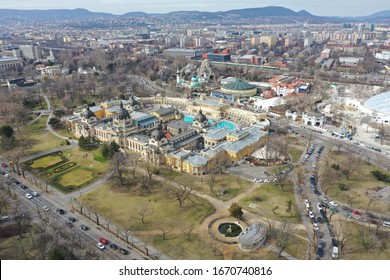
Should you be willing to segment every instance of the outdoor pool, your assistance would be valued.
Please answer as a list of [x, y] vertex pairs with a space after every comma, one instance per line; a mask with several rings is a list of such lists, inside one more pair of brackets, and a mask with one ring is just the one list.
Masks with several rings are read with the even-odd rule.
[[[231, 130], [235, 130], [236, 128], [236, 127], [233, 123], [226, 121], [221, 121], [221, 122], [214, 126], [214, 128], [222, 128], [226, 129], [230, 131]], [[188, 123], [193, 123], [194, 119], [194, 117], [190, 116], [184, 116], [184, 121]], [[214, 121], [209, 119], [208, 121], [210, 125], [214, 124]]]

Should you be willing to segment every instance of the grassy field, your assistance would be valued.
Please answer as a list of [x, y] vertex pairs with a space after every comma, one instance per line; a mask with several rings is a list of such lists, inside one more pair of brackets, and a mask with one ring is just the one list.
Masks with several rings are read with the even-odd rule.
[[[293, 223], [298, 223], [295, 213], [298, 213], [295, 202], [294, 194], [292, 185], [285, 186], [285, 190], [286, 191], [282, 192], [280, 187], [274, 184], [263, 184], [262, 186], [248, 194], [248, 195], [239, 201], [239, 204], [247, 211], [257, 214], [261, 216], [270, 218], [270, 219], [282, 221], [285, 220], [289, 221]], [[293, 201], [293, 205], [292, 209], [293, 214], [292, 216], [286, 212], [286, 202], [291, 199]], [[256, 206], [255, 208], [249, 207], [250, 203]]]
[[69, 131], [65, 128], [60, 128], [62, 129], [55, 129], [56, 132], [61, 135], [68, 138], [75, 138], [74, 134]]
[[291, 146], [288, 146], [287, 149], [287, 153], [291, 156], [292, 162], [293, 163], [297, 163], [299, 160], [303, 152], [303, 149], [299, 149], [295, 147]]
[[[83, 187], [87, 184], [92, 182], [100, 177], [107, 171], [108, 165], [108, 161], [103, 158], [96, 161], [96, 157], [101, 154], [99, 150], [89, 151], [81, 151], [78, 146], [74, 148], [62, 151], [62, 156], [55, 154], [45, 156], [36, 160], [29, 166], [38, 177], [51, 184], [60, 191], [67, 193]], [[62, 164], [61, 161], [65, 161]]]
[[210, 175], [202, 176], [192, 176], [188, 174], [172, 171], [166, 168], [161, 168], [159, 175], [169, 180], [173, 180], [177, 182], [185, 185], [192, 184], [196, 190], [200, 192], [217, 198], [221, 200], [226, 201], [230, 200], [235, 197], [249, 187], [253, 186], [253, 183], [238, 177], [228, 174], [216, 174], [213, 190], [211, 192], [210, 186], [210, 182], [211, 178]]
[[58, 181], [59, 184], [66, 188], [73, 186], [78, 187], [94, 179], [94, 173], [85, 169], [77, 168], [64, 174]]
[[[366, 209], [370, 198], [367, 196], [366, 191], [370, 189], [374, 189], [378, 186], [384, 186], [387, 184], [376, 179], [370, 172], [374, 170], [379, 170], [376, 167], [364, 161], [361, 162], [356, 172], [354, 172], [348, 181], [339, 170], [336, 177], [334, 175], [333, 185], [329, 188], [328, 195], [336, 200], [349, 205], [352, 203], [351, 207], [357, 208], [362, 210]], [[387, 213], [390, 209], [390, 205], [382, 201], [378, 200], [375, 204], [374, 211], [382, 213]], [[342, 167], [342, 163], [345, 157], [344, 153], [331, 152], [331, 156], [333, 161], [337, 163]], [[342, 191], [337, 187], [339, 183], [343, 183], [348, 186], [348, 191]]]
[[152, 244], [161, 251], [172, 257], [176, 260], [219, 260], [224, 258], [220, 255], [215, 256], [211, 249], [208, 245], [204, 243], [202, 238], [197, 234], [193, 234], [189, 242], [186, 237], [182, 235], [170, 237], [168, 240], [162, 240], [161, 235], [154, 235], [152, 239]]
[[[130, 190], [125, 192], [115, 191], [111, 190], [106, 184], [81, 197], [80, 200], [89, 205], [116, 224], [134, 231], [148, 231], [158, 229], [160, 224], [167, 225], [175, 231], [180, 231], [182, 225], [197, 225], [205, 217], [209, 215], [214, 211], [214, 207], [205, 200], [198, 198], [192, 198], [196, 205], [192, 205], [188, 200], [185, 207], [180, 208], [178, 203], [170, 194], [170, 188], [156, 181], [152, 188], [152, 194], [146, 196], [141, 194], [138, 190]], [[145, 209], [147, 213], [143, 224], [138, 213]]]
[[[80, 166], [84, 168], [90, 168], [94, 170], [95, 172], [100, 173], [107, 171], [108, 165], [108, 160], [103, 158], [99, 158], [101, 155], [99, 149], [85, 151], [79, 148], [80, 147], [75, 147], [75, 148], [64, 150], [63, 153], [69, 160], [70, 161], [75, 162]], [[97, 158], [100, 160], [95, 159]]]
[[33, 168], [47, 168], [60, 162], [64, 160], [61, 157], [61, 156], [55, 154], [51, 154], [47, 156], [46, 157], [40, 158], [34, 161], [32, 165], [29, 165]]
[[377, 232], [375, 224], [369, 226], [360, 224], [362, 223], [349, 222], [342, 218], [342, 219], [333, 221], [334, 226], [338, 228], [341, 223], [343, 229], [339, 231], [347, 235], [350, 234], [353, 236], [349, 239], [341, 253], [341, 259], [350, 260], [390, 260], [390, 231], [381, 229]]

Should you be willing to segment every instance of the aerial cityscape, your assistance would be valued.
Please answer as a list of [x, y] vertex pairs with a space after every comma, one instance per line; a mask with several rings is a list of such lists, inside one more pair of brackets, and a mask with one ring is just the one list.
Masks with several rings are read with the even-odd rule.
[[176, 1], [69, 1], [61, 3], [38, 1], [0, 2], [0, 259], [8, 260], [389, 260], [390, 256], [390, 12], [388, 2], [360, 3], [345, 1], [335, 9], [336, 2], [298, 4], [291, 1], [243, 1], [236, 3], [223, 1], [185, 3]]

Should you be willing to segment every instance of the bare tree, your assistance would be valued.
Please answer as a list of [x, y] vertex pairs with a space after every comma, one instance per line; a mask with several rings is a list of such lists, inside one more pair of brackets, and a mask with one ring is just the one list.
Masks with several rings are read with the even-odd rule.
[[291, 241], [291, 239], [295, 232], [295, 228], [294, 225], [286, 221], [283, 221], [280, 225], [278, 229], [277, 237], [277, 244], [280, 248], [279, 253], [278, 251], [278, 255], [280, 258], [283, 252], [289, 245]]
[[150, 209], [150, 205], [148, 204], [143, 203], [142, 205], [138, 205], [131, 215], [131, 218], [134, 219], [138, 220], [142, 222], [142, 224], [145, 224], [145, 221], [146, 217], [152, 215], [152, 210]]
[[128, 165], [132, 175], [133, 179], [136, 179], [136, 171], [138, 167], [138, 164], [140, 159], [140, 155], [136, 153], [129, 153], [128, 156]]
[[223, 254], [221, 250], [222, 246], [222, 243], [214, 239], [211, 239], [211, 241], [206, 243], [207, 248], [212, 252], [214, 256], [222, 256]]
[[192, 234], [195, 229], [197, 225], [195, 223], [186, 221], [182, 221], [181, 224], [181, 230], [183, 235], [186, 236], [188, 241], [191, 241]]
[[194, 203], [191, 198], [192, 195], [194, 195], [193, 193], [194, 191], [192, 183], [191, 185], [190, 183], [188, 187], [187, 187], [183, 185], [178, 185], [177, 188], [173, 189], [171, 192], [171, 193], [175, 198], [174, 200], [179, 202], [179, 206], [181, 209], [184, 205], [184, 202], [188, 199], [192, 201]]
[[349, 180], [354, 173], [360, 168], [361, 164], [361, 159], [356, 157], [350, 153], [347, 153], [342, 165], [341, 171], [344, 175], [347, 180]]
[[[377, 203], [379, 199], [378, 196], [375, 191], [368, 191], [367, 189], [366, 193], [366, 197], [367, 195], [368, 200], [366, 208], [366, 214], [371, 210], [375, 210], [376, 206]], [[371, 209], [371, 205], [372, 207], [374, 209]]]
[[120, 181], [119, 182], [121, 186], [127, 185], [128, 181], [125, 177], [127, 169], [127, 158], [126, 154], [120, 152], [116, 152], [110, 162], [110, 168], [109, 177], [110, 181], [116, 182]]

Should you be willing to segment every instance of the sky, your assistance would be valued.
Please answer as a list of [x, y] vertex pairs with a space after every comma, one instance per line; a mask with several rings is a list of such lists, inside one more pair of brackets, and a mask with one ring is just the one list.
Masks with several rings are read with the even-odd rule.
[[218, 11], [225, 11], [233, 9], [273, 6], [280, 6], [289, 8], [295, 11], [305, 10], [314, 15], [323, 16], [367, 16], [379, 11], [390, 10], [390, 0], [198, 0], [194, 1], [188, 0], [61, 0], [57, 1], [53, 0], [0, 0], [0, 9], [67, 9], [84, 8], [96, 12], [106, 12], [120, 15], [128, 12], [139, 11], [150, 13], [165, 13], [173, 11]]

